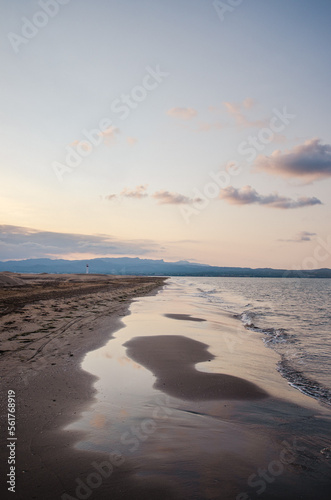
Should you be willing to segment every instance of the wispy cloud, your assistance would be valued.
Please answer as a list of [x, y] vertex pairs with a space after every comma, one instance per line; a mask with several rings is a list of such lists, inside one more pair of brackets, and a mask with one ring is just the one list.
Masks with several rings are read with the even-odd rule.
[[109, 201], [113, 200], [117, 198], [117, 195], [115, 194], [110, 194], [106, 196], [105, 195], [105, 199]]
[[179, 107], [176, 107], [172, 108], [167, 111], [167, 115], [183, 120], [190, 120], [196, 116], [197, 116], [197, 112], [196, 110], [192, 108]]
[[268, 120], [254, 120], [249, 118], [244, 115], [244, 110], [249, 110], [255, 107], [255, 101], [250, 98], [246, 98], [242, 103], [238, 103], [226, 102], [223, 103], [229, 116], [230, 116], [234, 119], [237, 126], [242, 128], [255, 127], [263, 127], [268, 124]]
[[200, 198], [190, 198], [181, 194], [177, 193], [172, 193], [168, 191], [161, 190], [161, 191], [156, 192], [151, 196], [159, 202], [159, 204], [172, 204], [176, 205], [183, 204], [187, 204], [198, 203], [202, 201]]
[[134, 146], [138, 141], [138, 139], [134, 137], [127, 137], [127, 142], [130, 146]]
[[269, 156], [260, 155], [257, 159], [254, 169], [256, 171], [263, 171], [269, 174], [289, 178], [299, 178], [303, 180], [307, 183], [326, 178], [331, 176], [331, 145], [327, 144], [322, 145], [320, 139], [316, 138], [307, 141], [303, 144], [297, 146], [290, 150], [283, 153], [277, 149]]
[[116, 137], [120, 132], [119, 128], [112, 126], [102, 131], [100, 131], [100, 136], [104, 138], [105, 143], [109, 145], [115, 142], [116, 141]]
[[287, 140], [288, 140], [286, 136], [282, 134], [279, 134], [275, 133], [272, 138], [270, 142], [281, 144], [287, 142]]
[[124, 197], [131, 198], [141, 199], [147, 197], [148, 195], [146, 192], [148, 186], [146, 185], [135, 186], [137, 187], [134, 189], [125, 188], [121, 191], [120, 196]]
[[[102, 131], [101, 130], [97, 131], [96, 136], [98, 136], [103, 140], [106, 145], [110, 145], [116, 141], [116, 136], [120, 133], [120, 129], [112, 126]], [[93, 147], [89, 141], [83, 140], [74, 140], [70, 145], [79, 150], [80, 149], [87, 152], [92, 151]]]
[[5, 225], [0, 225], [0, 252], [2, 260], [48, 257], [51, 258], [72, 255], [72, 254], [81, 255], [82, 259], [86, 255], [104, 256], [121, 255], [133, 256], [146, 255], [161, 250], [161, 246], [150, 240], [120, 240], [110, 235], [90, 235], [42, 231], [25, 227]]
[[78, 148], [80, 148], [87, 152], [88, 151], [92, 150], [92, 147], [90, 143], [86, 141], [82, 141], [74, 140], [70, 145], [77, 149]]
[[301, 197], [296, 200], [273, 193], [269, 195], [262, 195], [250, 186], [245, 186], [242, 188], [237, 189], [233, 187], [229, 187], [221, 190], [220, 194], [220, 198], [231, 204], [240, 205], [256, 204], [266, 206], [273, 208], [288, 209], [292, 209], [321, 204], [323, 203], [315, 197]]
[[119, 195], [115, 194], [111, 194], [104, 197], [106, 200], [110, 201], [121, 198], [130, 198], [134, 199], [139, 200], [149, 197], [149, 196], [154, 199], [157, 200], [158, 204], [164, 205], [165, 204], [171, 204], [175, 205], [186, 204], [198, 203], [202, 201], [202, 199], [197, 197], [195, 198], [191, 198], [179, 193], [174, 192], [170, 192], [166, 190], [161, 190], [156, 192], [151, 195], [147, 193], [147, 189], [148, 185], [140, 185], [133, 189], [125, 188], [121, 191]]
[[317, 235], [317, 233], [307, 232], [309, 231], [302, 231], [298, 233], [297, 233], [294, 238], [290, 239], [280, 239], [277, 241], [288, 242], [296, 242], [298, 243], [310, 241], [312, 240], [312, 237]]
[[224, 128], [224, 124], [217, 122], [212, 123], [204, 122], [203, 124], [202, 122], [196, 130], [199, 132], [207, 132], [213, 130], [220, 130]]

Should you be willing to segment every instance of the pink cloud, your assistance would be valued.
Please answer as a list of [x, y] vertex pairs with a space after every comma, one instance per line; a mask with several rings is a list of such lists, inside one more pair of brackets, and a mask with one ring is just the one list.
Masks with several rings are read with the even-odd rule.
[[146, 193], [147, 187], [147, 185], [139, 185], [141, 186], [136, 186], [136, 188], [132, 190], [128, 189], [129, 188], [124, 188], [120, 194], [123, 197], [140, 199], [147, 197], [149, 195]]
[[223, 103], [225, 107], [228, 114], [234, 119], [237, 126], [242, 127], [263, 127], [268, 124], [268, 120], [253, 120], [246, 117], [243, 113], [243, 109], [252, 109], [256, 105], [254, 100], [250, 98], [246, 98], [242, 103], [237, 103], [225, 102]]
[[266, 206], [273, 208], [288, 209], [292, 209], [323, 204], [320, 200], [315, 197], [301, 197], [296, 200], [286, 197], [278, 195], [278, 193], [273, 193], [269, 195], [262, 195], [250, 186], [246, 186], [238, 189], [231, 186], [220, 191], [220, 198], [231, 204], [238, 205], [243, 205], [256, 204]]
[[289, 178], [300, 178], [307, 183], [331, 177], [331, 144], [321, 144], [320, 139], [315, 138], [305, 142], [301, 145], [299, 145], [290, 150], [283, 152], [276, 150], [269, 156], [260, 155], [257, 159], [254, 170], [259, 171], [263, 171], [271, 175]]
[[139, 140], [133, 137], [127, 137], [127, 142], [130, 146], [134, 146], [138, 141]]
[[160, 204], [174, 204], [176, 205], [181, 204], [185, 204], [198, 203], [202, 201], [200, 198], [190, 198], [178, 193], [172, 193], [168, 191], [162, 190], [157, 192], [156, 192], [152, 195], [154, 199], [156, 199], [159, 203]]
[[167, 115], [172, 116], [172, 117], [184, 120], [189, 120], [197, 116], [197, 112], [195, 109], [191, 108], [178, 107], [174, 107], [167, 111]]

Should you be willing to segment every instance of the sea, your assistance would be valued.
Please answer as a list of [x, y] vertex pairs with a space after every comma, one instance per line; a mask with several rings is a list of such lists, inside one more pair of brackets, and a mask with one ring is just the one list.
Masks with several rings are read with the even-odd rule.
[[206, 303], [216, 309], [226, 311], [243, 324], [247, 331], [262, 335], [265, 346], [277, 352], [279, 359], [276, 368], [291, 385], [305, 394], [327, 404], [331, 404], [331, 280], [327, 279], [283, 278], [189, 278], [172, 279], [180, 286], [187, 297], [198, 297], [202, 304]]

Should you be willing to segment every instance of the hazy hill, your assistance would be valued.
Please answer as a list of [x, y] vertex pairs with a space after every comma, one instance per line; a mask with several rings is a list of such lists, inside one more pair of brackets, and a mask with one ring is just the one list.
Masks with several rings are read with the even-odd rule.
[[60, 259], [56, 260], [48, 259], [31, 259], [16, 261], [0, 262], [0, 271], [4, 271], [28, 273], [85, 273], [87, 262], [89, 265], [89, 272], [99, 274], [136, 275], [187, 276], [204, 276], [255, 277], [288, 277], [331, 278], [331, 269], [322, 269], [305, 271], [295, 270], [283, 270], [267, 268], [256, 269], [235, 267], [219, 267], [193, 263], [182, 261], [172, 263], [161, 260], [130, 258], [99, 258], [88, 260], [76, 260], [72, 261]]

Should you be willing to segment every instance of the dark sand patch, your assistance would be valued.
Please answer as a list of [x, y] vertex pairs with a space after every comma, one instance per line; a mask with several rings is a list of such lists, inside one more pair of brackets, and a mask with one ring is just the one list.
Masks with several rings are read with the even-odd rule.
[[253, 400], [267, 397], [267, 393], [256, 385], [244, 379], [230, 375], [205, 373], [197, 371], [194, 365], [198, 363], [211, 360], [215, 357], [207, 351], [208, 345], [182, 336], [165, 336], [137, 337], [125, 343], [129, 357], [151, 371], [157, 378], [154, 387], [174, 397], [190, 401], [227, 399], [236, 400]]
[[174, 314], [168, 313], [170, 314], [164, 314], [164, 316], [171, 319], [180, 320], [185, 320], [189, 321], [202, 322], [206, 321], [205, 319], [196, 317], [192, 317], [191, 315], [187, 314]]

